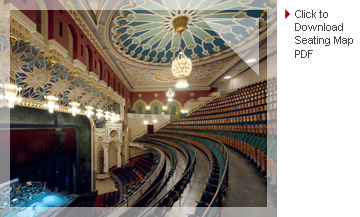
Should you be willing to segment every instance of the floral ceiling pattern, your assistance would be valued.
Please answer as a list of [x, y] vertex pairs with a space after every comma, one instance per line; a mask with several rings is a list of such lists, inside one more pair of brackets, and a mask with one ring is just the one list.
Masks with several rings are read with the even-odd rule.
[[[94, 86], [86, 84], [83, 78], [70, 75], [69, 70], [60, 64], [56, 64], [52, 67], [50, 63], [46, 60], [39, 50], [22, 40], [20, 40], [11, 47], [10, 58], [10, 70], [15, 72], [17, 86], [22, 87], [21, 95], [23, 99], [27, 98], [33, 100], [40, 101], [46, 103], [44, 96], [53, 95], [59, 98], [58, 105], [67, 106], [70, 102], [75, 101], [79, 103], [80, 105], [79, 109], [85, 110], [85, 106], [91, 106], [97, 109], [108, 110], [112, 110], [118, 114], [120, 114], [120, 104], [112, 100], [101, 91], [96, 89]], [[94, 117], [98, 128], [101, 123]]]
[[[124, 5], [113, 14], [112, 21], [109, 27], [111, 42], [115, 49], [121, 54], [130, 58], [135, 58], [144, 62], [163, 63], [170, 63], [179, 54], [181, 43], [186, 55], [194, 60], [200, 59], [209, 55], [231, 50], [231, 45], [238, 44], [248, 39], [262, 27], [262, 21], [267, 21], [267, 16], [262, 16], [264, 10], [275, 8], [276, 4], [270, 4], [265, 0], [184, 0], [180, 1], [168, 0], [143, 0], [138, 1], [134, 4], [129, 3]], [[184, 16], [188, 17], [188, 25], [181, 42], [179, 34], [174, 31], [172, 22], [176, 17]]]

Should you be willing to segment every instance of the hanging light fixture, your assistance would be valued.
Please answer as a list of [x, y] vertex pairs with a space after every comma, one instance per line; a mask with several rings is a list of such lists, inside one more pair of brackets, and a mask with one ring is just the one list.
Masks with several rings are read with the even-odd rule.
[[10, 84], [4, 84], [6, 85], [0, 84], [0, 100], [5, 99], [8, 101], [8, 107], [13, 109], [16, 102], [20, 103], [22, 100], [22, 98], [20, 96], [20, 92], [22, 89], [22, 88], [17, 86], [15, 80], [15, 73], [16, 72], [12, 71], [10, 73]]
[[99, 109], [97, 110], [96, 111], [96, 115], [99, 120], [104, 116], [103, 111], [104, 110]]
[[59, 99], [57, 97], [50, 95], [49, 96], [45, 96], [43, 97], [47, 100], [47, 104], [46, 104], [43, 106], [48, 107], [49, 113], [53, 113], [54, 111], [54, 109], [58, 109], [59, 107], [60, 106], [56, 105], [56, 103]]
[[166, 93], [167, 97], [168, 97], [168, 101], [173, 101], [172, 97], [174, 97], [175, 93], [175, 91], [174, 93], [170, 87], [169, 89]]
[[180, 16], [182, 17], [178, 17], [175, 19], [173, 21], [174, 30], [180, 34], [180, 52], [178, 56], [172, 63], [172, 72], [173, 76], [177, 78], [177, 82], [176, 87], [179, 88], [184, 88], [188, 86], [187, 80], [186, 79], [190, 74], [192, 70], [192, 63], [190, 59], [185, 55], [183, 50], [182, 47], [182, 32], [186, 30], [187, 22], [188, 22], [188, 18], [184, 16]]
[[73, 116], [76, 116], [77, 113], [81, 111], [78, 109], [78, 108], [80, 104], [74, 101], [74, 102], [69, 103], [69, 105], [72, 107], [68, 109], [70, 110], [68, 111], [71, 111]]
[[87, 106], [85, 107], [86, 111], [87, 117], [92, 117], [90, 116], [94, 115], [93, 108], [94, 110], [94, 108], [90, 106]]

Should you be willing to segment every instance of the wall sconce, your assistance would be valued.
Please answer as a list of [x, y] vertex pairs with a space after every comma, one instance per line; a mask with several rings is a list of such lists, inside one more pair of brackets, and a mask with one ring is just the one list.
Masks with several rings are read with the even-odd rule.
[[111, 118], [110, 112], [108, 111], [106, 111], [104, 112], [105, 116], [104, 114], [105, 120], [107, 120]]
[[99, 109], [97, 110], [96, 111], [96, 115], [99, 120], [104, 116], [103, 111], [104, 110]]
[[147, 125], [148, 123], [148, 121], [144, 121], [144, 124]]
[[120, 115], [116, 115], [116, 121], [121, 121], [121, 116]]
[[68, 104], [72, 107], [68, 110], [71, 111], [73, 116], [76, 116], [77, 113], [81, 111], [78, 109], [78, 107], [80, 104], [76, 102], [72, 102]]
[[150, 106], [146, 106], [146, 108], [148, 111], [151, 107]]
[[167, 106], [164, 106], [163, 109], [166, 110], [167, 110]]
[[158, 122], [155, 118], [153, 121], [153, 123], [157, 123]]
[[[17, 87], [17, 85], [13, 84], [6, 84], [4, 85], [0, 84], [0, 100], [6, 98], [4, 99], [8, 100], [8, 107], [10, 108], [14, 108], [15, 102], [21, 103], [22, 99], [20, 96], [20, 92], [22, 89], [21, 87]], [[3, 94], [2, 92], [4, 92], [4, 96]], [[19, 97], [18, 95], [19, 92]]]
[[94, 115], [93, 108], [94, 110], [94, 108], [90, 106], [87, 106], [85, 107], [86, 111], [87, 117], [92, 117], [90, 116]]
[[53, 113], [54, 111], [54, 109], [58, 109], [59, 107], [60, 106], [56, 105], [56, 103], [59, 99], [57, 97], [53, 96], [49, 95], [51, 96], [47, 96], [43, 97], [47, 100], [47, 104], [43, 105], [46, 107], [48, 107], [49, 111], [49, 113]]

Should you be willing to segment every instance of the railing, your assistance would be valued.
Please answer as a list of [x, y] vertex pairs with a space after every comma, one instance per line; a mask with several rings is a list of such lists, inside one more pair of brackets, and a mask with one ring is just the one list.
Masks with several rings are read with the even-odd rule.
[[186, 115], [187, 117], [191, 115], [191, 113], [195, 112], [196, 111], [200, 108], [202, 107], [206, 104], [219, 97], [219, 95], [216, 95], [214, 96], [202, 103], [200, 105], [193, 109], [187, 114]]
[[[136, 203], [140, 201], [147, 196], [152, 192], [153, 192], [153, 190], [159, 187], [161, 183], [163, 183], [169, 175], [171, 171], [171, 169], [164, 177], [163, 179], [159, 181], [159, 183], [154, 186], [151, 190], [149, 190], [147, 194], [141, 195], [143, 196], [139, 199], [138, 200]], [[169, 145], [168, 144], [169, 148], [170, 148], [174, 150], [176, 154], [175, 147], [173, 147]], [[178, 159], [175, 160], [178, 161]], [[173, 166], [176, 167], [176, 165]], [[150, 139], [149, 141], [151, 141]], [[161, 143], [160, 141], [159, 143]], [[146, 212], [148, 212], [147, 210]]]
[[[145, 183], [139, 187], [136, 191], [131, 194], [131, 196], [122, 201], [118, 202], [120, 203], [115, 204], [115, 207], [131, 207], [142, 195], [151, 185], [154, 180], [156, 179], [163, 167], [165, 163], [165, 157], [162, 151], [155, 147], [142, 144], [141, 145], [137, 143], [132, 143], [132, 146], [137, 146], [144, 147], [148, 149], [151, 148], [157, 151], [160, 155], [159, 163], [157, 165], [156, 169], [151, 171], [150, 173], [151, 173], [150, 177], [146, 178], [146, 183]], [[107, 216], [113, 212], [117, 209], [113, 209], [109, 212], [107, 212], [100, 216]], [[160, 172], [159, 170], [160, 167]]]
[[147, 119], [145, 118], [154, 119], [170, 119], [170, 115], [162, 114], [138, 114], [128, 113], [127, 116], [129, 118], [136, 118]]
[[[229, 161], [227, 149], [223, 143], [215, 139], [206, 137], [208, 140], [212, 140], [212, 143], [219, 148], [219, 149], [222, 153], [226, 161], [225, 170], [220, 182], [218, 183], [218, 187], [214, 196], [210, 203], [203, 214], [202, 217], [206, 217], [209, 215], [212, 208], [213, 207], [216, 200], [217, 198], [220, 204], [221, 198], [221, 188], [225, 181], [226, 180], [228, 180], [228, 173]], [[213, 143], [214, 141], [215, 143], [215, 144]], [[218, 146], [216, 144], [217, 142]], [[217, 210], [220, 211], [220, 209]]]
[[196, 162], [196, 149], [189, 143], [184, 141], [178, 140], [180, 141], [187, 144], [193, 152], [194, 154], [194, 158], [190, 166], [189, 167], [183, 174], [170, 190], [167, 192], [159, 199], [155, 202], [151, 203], [148, 207], [154, 207], [151, 209], [146, 209], [146, 211], [144, 211], [137, 217], [142, 217], [146, 215], [150, 210], [154, 210], [156, 208], [155, 205], [160, 203], [169, 193], [170, 192], [174, 190], [176, 186], [188, 173], [194, 166]]
[[[130, 139], [130, 141], [134, 141], [135, 139], [139, 138], [144, 135], [148, 132], [148, 130], [144, 130], [144, 131], [134, 136]], [[162, 128], [170, 123], [170, 120], [167, 121], [161, 125], [156, 127], [154, 130], [154, 133], [161, 129]]]

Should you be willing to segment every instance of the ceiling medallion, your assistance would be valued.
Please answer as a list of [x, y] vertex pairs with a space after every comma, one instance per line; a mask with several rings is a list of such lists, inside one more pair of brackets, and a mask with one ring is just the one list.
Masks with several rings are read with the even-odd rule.
[[181, 50], [178, 56], [172, 63], [172, 72], [173, 76], [177, 78], [177, 82], [176, 87], [179, 88], [184, 88], [188, 86], [187, 80], [186, 79], [190, 74], [192, 70], [192, 63], [190, 59], [184, 54], [182, 47], [182, 32], [186, 30], [187, 22], [188, 22], [188, 18], [184, 16], [182, 16], [173, 20], [173, 22], [174, 30], [180, 34], [180, 45]]

